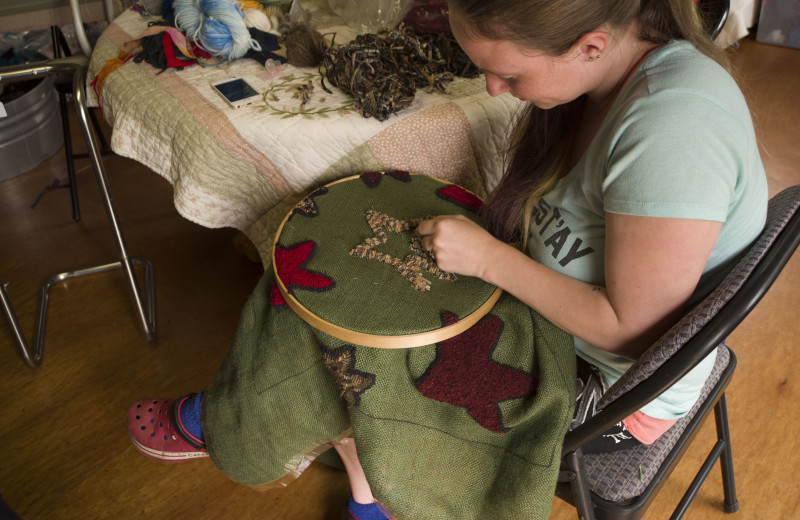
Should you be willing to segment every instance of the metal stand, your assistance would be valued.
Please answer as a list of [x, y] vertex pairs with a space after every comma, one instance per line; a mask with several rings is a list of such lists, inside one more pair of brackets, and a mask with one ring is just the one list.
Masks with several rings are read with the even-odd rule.
[[[42, 286], [33, 347], [29, 347], [20, 328], [4, 286], [0, 283], [0, 297], [5, 317], [14, 336], [20, 353], [25, 363], [32, 367], [38, 366], [42, 359], [45, 321], [47, 312], [48, 292], [50, 287], [67, 279], [99, 273], [118, 268], [123, 270], [139, 322], [147, 341], [152, 341], [155, 335], [154, 289], [152, 267], [146, 260], [132, 258], [128, 253], [113, 203], [96, 138], [91, 127], [86, 103], [85, 82], [88, 60], [85, 55], [0, 68], [0, 83], [24, 80], [42, 76], [68, 74], [73, 77], [73, 98], [82, 131], [117, 247], [120, 261], [74, 270], [52, 276]], [[145, 288], [148, 299], [143, 298], [134, 269], [134, 262], [145, 267]]]

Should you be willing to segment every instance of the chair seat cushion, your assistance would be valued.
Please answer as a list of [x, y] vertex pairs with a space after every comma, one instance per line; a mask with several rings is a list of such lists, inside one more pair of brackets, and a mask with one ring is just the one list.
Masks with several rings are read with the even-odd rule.
[[651, 445], [641, 445], [631, 449], [612, 453], [588, 454], [584, 456], [590, 490], [605, 500], [617, 503], [628, 502], [642, 494], [653, 479], [664, 461], [676, 444], [688, 425], [720, 379], [722, 373], [730, 361], [730, 354], [727, 347], [721, 345], [717, 350], [717, 355], [714, 367], [702, 390], [700, 397], [688, 414], [681, 419]]

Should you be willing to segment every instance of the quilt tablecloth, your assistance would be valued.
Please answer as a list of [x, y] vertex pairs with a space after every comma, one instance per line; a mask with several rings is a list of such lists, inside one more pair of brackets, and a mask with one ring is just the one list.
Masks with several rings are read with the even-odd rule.
[[[333, 180], [365, 171], [406, 170], [460, 184], [482, 196], [497, 182], [501, 172], [500, 155], [508, 127], [521, 102], [508, 95], [492, 97], [486, 93], [483, 78], [455, 80], [444, 94], [418, 91], [412, 105], [382, 123], [352, 110], [351, 97], [325, 83], [331, 93], [325, 91], [319, 69], [288, 66], [278, 78], [268, 79], [263, 65], [251, 59], [239, 59], [217, 67], [196, 66], [162, 71], [145, 63], [127, 62], [106, 78], [99, 99], [95, 99], [113, 130], [110, 145], [117, 154], [134, 159], [166, 178], [173, 186], [175, 207], [183, 217], [209, 228], [232, 227], [242, 231], [256, 247], [265, 266], [269, 262], [273, 236], [284, 215], [308, 192]], [[143, 34], [152, 19], [128, 9], [101, 34], [91, 57], [87, 81], [91, 81], [108, 61], [118, 57], [121, 46]], [[262, 103], [231, 110], [210, 84], [231, 77], [243, 77], [264, 95]], [[312, 92], [306, 103], [297, 94], [299, 85]]]

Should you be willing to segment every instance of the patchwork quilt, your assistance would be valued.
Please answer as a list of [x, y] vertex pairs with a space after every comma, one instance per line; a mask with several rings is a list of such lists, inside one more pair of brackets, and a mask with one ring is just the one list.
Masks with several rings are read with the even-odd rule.
[[[288, 66], [278, 77], [270, 78], [264, 66], [253, 59], [240, 59], [215, 68], [197, 64], [181, 69], [163, 70], [130, 60], [106, 77], [98, 97], [94, 98], [113, 130], [110, 145], [116, 153], [140, 162], [168, 180], [174, 188], [174, 203], [181, 216], [210, 228], [232, 227], [243, 231], [255, 245], [266, 267], [269, 262], [272, 238], [283, 216], [307, 193], [331, 181], [366, 171], [405, 170], [455, 182], [483, 196], [497, 181], [501, 172], [500, 154], [508, 127], [521, 102], [510, 96], [490, 97], [485, 91], [483, 78], [455, 80], [444, 94], [418, 91], [411, 106], [382, 122], [366, 117], [352, 109], [352, 98], [326, 83], [317, 69]], [[91, 57], [87, 81], [91, 82], [108, 62], [117, 58], [125, 44], [141, 37], [152, 19], [130, 9], [117, 18], [102, 34]], [[210, 85], [231, 77], [243, 77], [262, 94], [262, 102], [232, 110]], [[96, 92], [89, 86], [90, 101]]]

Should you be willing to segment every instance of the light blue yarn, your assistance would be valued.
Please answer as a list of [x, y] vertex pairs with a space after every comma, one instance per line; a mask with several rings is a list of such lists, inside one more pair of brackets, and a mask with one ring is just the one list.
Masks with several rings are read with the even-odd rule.
[[252, 38], [245, 24], [245, 18], [239, 3], [235, 0], [174, 0], [173, 5], [176, 27], [211, 54], [231, 60], [243, 57], [250, 49], [261, 50], [260, 45]]

